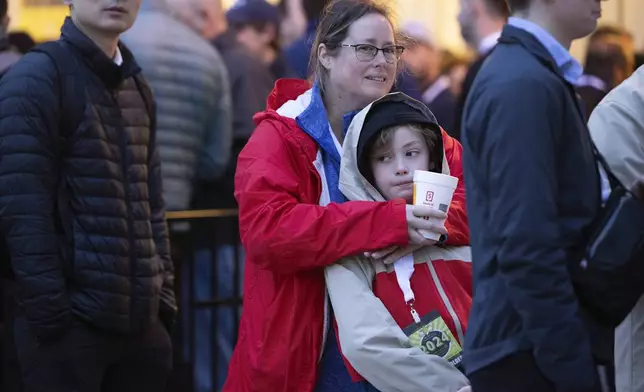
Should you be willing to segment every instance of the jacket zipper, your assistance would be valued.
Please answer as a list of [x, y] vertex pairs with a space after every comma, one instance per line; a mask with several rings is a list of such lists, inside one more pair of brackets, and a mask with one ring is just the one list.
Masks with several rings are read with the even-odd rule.
[[[128, 248], [130, 268], [130, 289], [131, 293], [130, 304], [130, 330], [134, 332], [134, 296], [136, 269], [136, 259], [134, 251], [135, 250], [133, 234], [133, 224], [131, 207], [130, 184], [128, 173], [127, 134], [123, 125], [122, 130], [123, 130], [121, 138], [122, 169], [127, 216], [128, 238]], [[112, 96], [114, 103], [118, 109], [122, 124], [122, 112], [117, 97], [117, 93], [112, 93]]]
[[323, 322], [322, 341], [320, 353], [318, 360], [319, 364], [323, 356], [327, 338], [328, 336], [328, 332], [330, 324], [329, 315], [329, 303], [328, 294], [326, 288], [324, 290], [324, 317]]
[[419, 314], [415, 308], [415, 300], [412, 299], [411, 301], [407, 302], [407, 305], [415, 323], [420, 323], [421, 321]]
[[459, 342], [463, 345], [464, 343], [464, 334], [461, 322], [450, 301], [442, 285], [434, 267], [433, 262], [428, 251], [424, 251], [426, 259], [430, 261], [427, 262], [430, 272], [430, 273], [442, 300], [454, 322], [458, 337]]

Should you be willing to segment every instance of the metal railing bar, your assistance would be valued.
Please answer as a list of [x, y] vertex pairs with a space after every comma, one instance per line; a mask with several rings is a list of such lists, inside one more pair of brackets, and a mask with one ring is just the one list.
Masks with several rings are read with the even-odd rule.
[[213, 209], [211, 210], [194, 210], [174, 211], [170, 211], [166, 212], [166, 218], [169, 220], [183, 220], [190, 219], [213, 218], [217, 218], [234, 217], [238, 216], [238, 209]]

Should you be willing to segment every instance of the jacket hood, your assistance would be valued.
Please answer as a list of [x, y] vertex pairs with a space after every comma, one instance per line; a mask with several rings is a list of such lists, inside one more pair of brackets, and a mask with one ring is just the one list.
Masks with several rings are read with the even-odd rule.
[[[303, 96], [312, 88], [312, 84], [307, 81], [299, 79], [278, 79], [273, 89], [267, 99], [265, 111], [257, 113], [253, 118], [256, 125], [267, 119], [279, 119], [283, 116], [293, 119], [306, 108], [307, 102]], [[277, 113], [280, 108], [285, 109]], [[310, 96], [307, 100], [310, 101]]]
[[389, 94], [373, 102], [355, 115], [348, 129], [343, 145], [339, 183], [340, 191], [350, 200], [361, 200], [384, 201], [382, 196], [360, 170], [360, 160], [358, 155], [361, 136], [365, 122], [372, 111], [378, 110], [378, 105], [390, 101], [402, 102], [419, 111], [430, 121], [423, 124], [436, 133], [436, 143], [430, 154], [430, 159], [438, 157], [440, 165], [433, 165], [434, 167], [438, 166], [440, 172], [444, 174], [450, 174], [443, 146], [442, 130], [436, 121], [435, 116], [425, 105], [403, 93], [398, 92]]

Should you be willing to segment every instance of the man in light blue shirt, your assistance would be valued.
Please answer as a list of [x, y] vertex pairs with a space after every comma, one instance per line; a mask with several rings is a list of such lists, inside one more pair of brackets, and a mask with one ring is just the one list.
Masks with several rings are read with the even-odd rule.
[[595, 367], [598, 362], [593, 336], [597, 326], [583, 314], [571, 280], [570, 268], [579, 263], [579, 255], [585, 244], [584, 233], [594, 221], [601, 207], [600, 178], [590, 138], [573, 85], [582, 74], [582, 67], [568, 52], [571, 42], [593, 32], [601, 12], [600, 0], [508, 0], [512, 14], [495, 48], [481, 68], [466, 102], [462, 125], [463, 165], [466, 188], [473, 260], [474, 295], [465, 342], [464, 364], [474, 392], [594, 392], [603, 390]]

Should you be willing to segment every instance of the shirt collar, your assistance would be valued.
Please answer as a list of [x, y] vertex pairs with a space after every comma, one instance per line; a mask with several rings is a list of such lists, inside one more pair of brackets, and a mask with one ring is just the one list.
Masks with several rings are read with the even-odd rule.
[[113, 58], [114, 63], [119, 66], [121, 66], [123, 63], [123, 59], [122, 54], [120, 50], [117, 45], [115, 55]]
[[583, 74], [583, 67], [570, 53], [567, 49], [560, 44], [552, 35], [536, 23], [517, 17], [510, 17], [507, 24], [526, 31], [532, 34], [547, 50], [553, 58], [557, 66], [560, 70], [567, 81], [572, 84], [576, 84], [578, 80]]
[[485, 55], [494, 48], [498, 41], [501, 35], [501, 29], [484, 37], [479, 44], [478, 51], [480, 55]]

